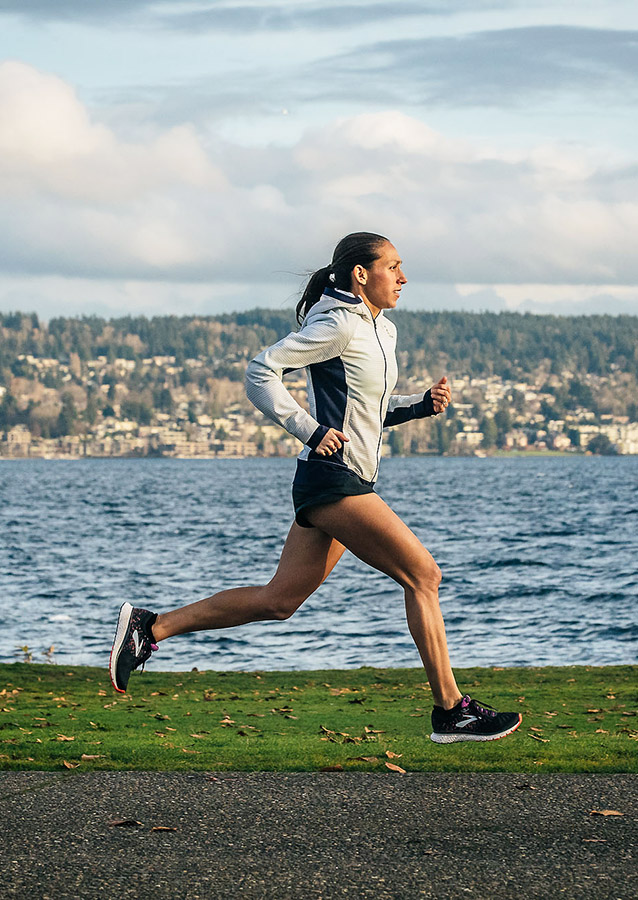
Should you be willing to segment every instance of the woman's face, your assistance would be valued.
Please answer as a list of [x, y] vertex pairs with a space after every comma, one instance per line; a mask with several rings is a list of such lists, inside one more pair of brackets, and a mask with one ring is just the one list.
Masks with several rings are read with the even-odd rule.
[[402, 270], [402, 262], [395, 247], [389, 242], [385, 242], [379, 249], [379, 256], [368, 269], [357, 265], [353, 271], [353, 293], [360, 296], [369, 307], [375, 316], [381, 309], [391, 309], [396, 306], [402, 286], [408, 282]]

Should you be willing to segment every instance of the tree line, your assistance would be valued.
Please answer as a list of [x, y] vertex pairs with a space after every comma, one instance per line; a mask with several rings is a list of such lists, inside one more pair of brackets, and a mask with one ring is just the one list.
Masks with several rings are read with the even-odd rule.
[[[638, 316], [581, 316], [565, 317], [505, 312], [491, 313], [394, 311], [391, 315], [398, 328], [402, 367], [406, 374], [426, 368], [430, 371], [447, 369], [477, 376], [491, 375], [514, 380], [547, 365], [555, 374], [565, 371], [603, 375], [615, 369], [637, 376], [638, 372]], [[243, 377], [237, 365], [295, 328], [293, 310], [258, 309], [215, 316], [160, 316], [156, 317], [130, 316], [107, 320], [96, 316], [51, 319], [47, 326], [34, 314], [0, 314], [0, 379], [20, 372], [19, 355], [68, 359], [73, 352], [82, 362], [101, 356], [136, 360], [152, 356], [174, 356], [178, 365], [191, 358], [208, 358], [219, 377]]]

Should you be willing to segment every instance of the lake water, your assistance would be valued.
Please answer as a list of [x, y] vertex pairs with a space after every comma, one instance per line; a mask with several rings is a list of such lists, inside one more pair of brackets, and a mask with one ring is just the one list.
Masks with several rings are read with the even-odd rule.
[[[296, 463], [291, 459], [161, 460], [1, 461], [0, 471], [0, 662], [23, 658], [16, 648], [28, 644], [35, 661], [44, 661], [43, 652], [54, 644], [53, 660], [65, 664], [106, 665], [119, 604], [126, 599], [160, 612], [233, 586], [266, 582], [273, 572], [292, 518], [290, 484]], [[635, 663], [638, 649], [638, 457], [539, 457], [474, 459], [420, 458], [383, 460], [378, 490], [431, 551], [444, 572], [440, 593], [453, 666], [507, 666]], [[323, 586], [290, 619], [181, 636], [162, 643], [151, 664], [159, 669], [265, 670], [371, 666], [419, 666], [421, 661], [407, 629], [402, 593], [395, 583], [346, 554]]]

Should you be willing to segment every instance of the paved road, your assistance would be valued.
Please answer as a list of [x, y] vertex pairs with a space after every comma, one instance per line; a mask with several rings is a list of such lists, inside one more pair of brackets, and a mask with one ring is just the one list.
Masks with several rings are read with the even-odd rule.
[[[438, 898], [581, 898], [634, 900], [638, 895], [638, 776], [458, 774], [255, 773], [187, 774], [165, 773], [31, 773], [0, 773], [0, 897], [44, 900], [134, 898], [274, 898]], [[625, 814], [621, 817], [590, 815], [592, 809], [613, 809]], [[110, 826], [109, 821], [134, 818], [140, 826]], [[174, 827], [177, 831], [151, 831], [154, 826]]]

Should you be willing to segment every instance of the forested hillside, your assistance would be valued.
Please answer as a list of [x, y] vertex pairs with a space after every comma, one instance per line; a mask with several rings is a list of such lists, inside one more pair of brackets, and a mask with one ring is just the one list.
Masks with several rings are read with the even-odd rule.
[[[542, 365], [557, 374], [567, 369], [577, 375], [591, 374], [602, 375], [615, 369], [638, 376], [638, 317], [591, 316], [563, 317], [508, 313], [420, 312], [394, 311], [391, 318], [397, 323], [403, 373], [409, 376], [413, 371], [449, 369], [459, 374], [495, 375], [508, 380], [532, 374]], [[0, 379], [15, 368], [18, 355], [64, 359], [75, 353], [83, 361], [103, 356], [135, 360], [153, 356], [174, 356], [178, 365], [190, 358], [209, 357], [213, 375], [239, 378], [243, 374], [237, 364], [296, 327], [293, 311], [258, 309], [246, 312], [207, 317], [129, 317], [107, 320], [98, 317], [56, 318], [43, 325], [35, 315], [0, 314]]]

